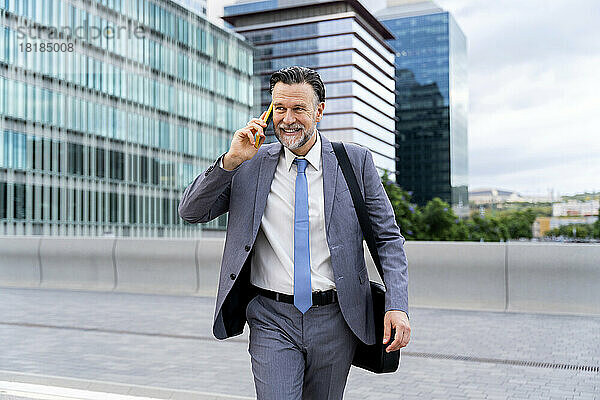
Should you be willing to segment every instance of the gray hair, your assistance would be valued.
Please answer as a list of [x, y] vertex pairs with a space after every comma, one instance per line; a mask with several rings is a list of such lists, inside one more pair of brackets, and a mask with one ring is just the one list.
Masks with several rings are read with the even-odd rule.
[[320, 103], [325, 101], [325, 88], [320, 76], [317, 72], [309, 68], [298, 66], [289, 67], [283, 68], [273, 73], [270, 78], [270, 93], [272, 94], [275, 84], [279, 82], [286, 84], [296, 84], [307, 83], [311, 85], [314, 91], [315, 95], [316, 104]]

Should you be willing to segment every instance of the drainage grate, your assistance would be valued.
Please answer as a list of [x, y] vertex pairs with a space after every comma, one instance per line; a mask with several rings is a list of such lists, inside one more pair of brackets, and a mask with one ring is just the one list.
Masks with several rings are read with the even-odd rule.
[[463, 361], [487, 363], [500, 364], [545, 368], [583, 371], [592, 372], [600, 372], [600, 366], [593, 366], [553, 363], [532, 361], [500, 359], [494, 358], [487, 358], [468, 356], [434, 353], [401, 351], [403, 356], [436, 359], [446, 359]]

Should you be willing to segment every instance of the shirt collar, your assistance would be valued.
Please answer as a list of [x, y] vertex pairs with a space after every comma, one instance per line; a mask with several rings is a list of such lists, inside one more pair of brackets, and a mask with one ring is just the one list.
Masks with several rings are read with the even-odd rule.
[[312, 165], [315, 170], [320, 170], [321, 152], [321, 145], [320, 134], [317, 130], [315, 133], [317, 136], [315, 143], [304, 157], [295, 155], [291, 150], [284, 146], [284, 150], [286, 166], [287, 170], [290, 171], [292, 163], [296, 157], [302, 158], [306, 158], [309, 164]]

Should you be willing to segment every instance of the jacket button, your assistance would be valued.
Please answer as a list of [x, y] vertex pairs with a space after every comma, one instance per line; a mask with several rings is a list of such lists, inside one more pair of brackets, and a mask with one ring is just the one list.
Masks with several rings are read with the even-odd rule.
[[232, 273], [230, 275], [230, 279], [233, 280], [237, 279], [236, 278], [236, 274]]
[[250, 245], [246, 245], [245, 247], [245, 251], [250, 251], [251, 247]]

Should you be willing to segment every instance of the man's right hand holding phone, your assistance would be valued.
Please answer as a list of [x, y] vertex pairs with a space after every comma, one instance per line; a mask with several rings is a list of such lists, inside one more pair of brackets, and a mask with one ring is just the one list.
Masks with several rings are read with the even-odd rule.
[[258, 132], [259, 138], [259, 148], [264, 141], [266, 137], [263, 130], [267, 127], [267, 123], [263, 119], [267, 111], [264, 111], [260, 118], [252, 118], [245, 127], [238, 130], [234, 133], [230, 148], [223, 158], [223, 168], [230, 171], [235, 169], [245, 161], [250, 159], [259, 151], [255, 146], [255, 136]]

